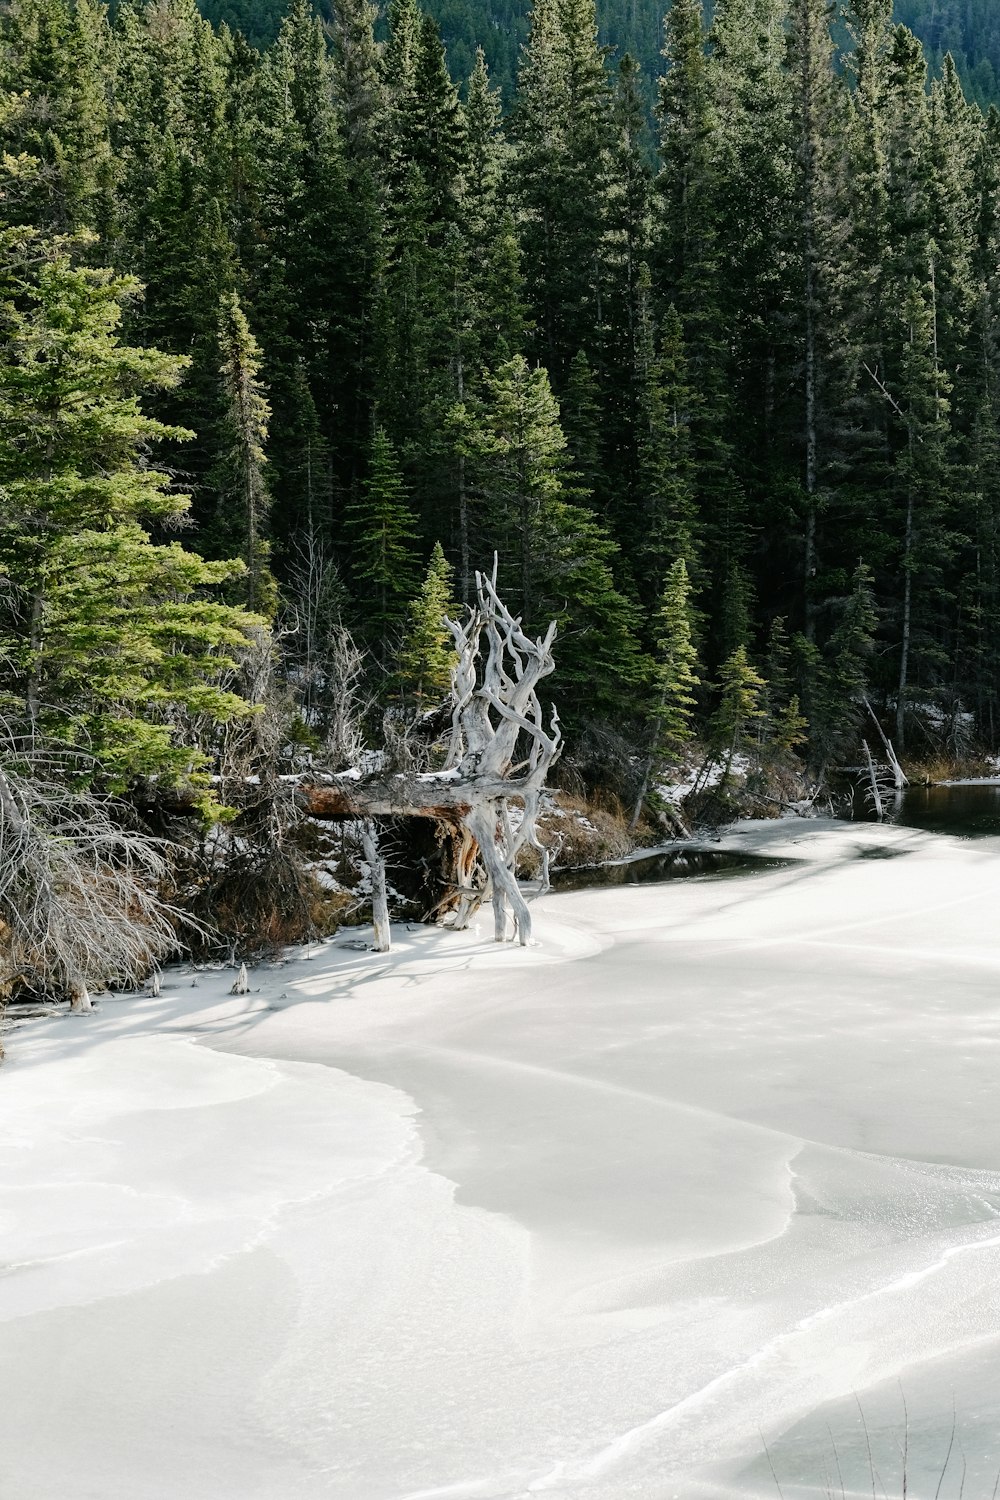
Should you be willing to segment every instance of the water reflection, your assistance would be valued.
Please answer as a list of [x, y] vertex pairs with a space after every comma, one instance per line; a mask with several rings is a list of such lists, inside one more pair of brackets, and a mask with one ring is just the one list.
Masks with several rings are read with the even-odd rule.
[[746, 874], [785, 866], [788, 862], [780, 859], [729, 852], [699, 849], [675, 849], [625, 863], [557, 870], [552, 875], [553, 890], [564, 892], [623, 885], [663, 882], [700, 876], [721, 877]]
[[[1000, 782], [980, 784], [971, 783], [949, 786], [912, 786], [904, 793], [900, 813], [891, 820], [901, 825], [938, 833], [970, 838], [1000, 835]], [[862, 808], [860, 797], [855, 796], [854, 817], [865, 821], [868, 816]]]

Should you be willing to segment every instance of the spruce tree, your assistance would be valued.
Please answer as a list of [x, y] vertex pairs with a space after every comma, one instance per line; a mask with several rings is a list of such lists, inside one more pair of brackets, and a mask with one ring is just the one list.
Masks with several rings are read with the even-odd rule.
[[530, 39], [523, 53], [513, 125], [516, 151], [511, 175], [520, 214], [526, 297], [535, 325], [531, 347], [561, 389], [573, 357], [580, 351], [595, 357], [602, 341], [601, 329], [607, 316], [607, 268], [612, 147], [612, 98], [602, 52], [598, 45], [593, 0], [538, 0], [532, 11]]
[[10, 581], [1, 623], [4, 688], [8, 709], [32, 732], [82, 747], [111, 781], [122, 785], [138, 774], [180, 778], [196, 768], [201, 758], [177, 733], [185, 713], [220, 723], [247, 710], [243, 701], [219, 685], [259, 619], [211, 600], [208, 591], [239, 574], [241, 563], [206, 563], [176, 542], [157, 546], [146, 528], [182, 518], [189, 499], [173, 490], [168, 475], [144, 463], [148, 445], [187, 436], [143, 414], [139, 393], [175, 385], [186, 361], [119, 342], [123, 305], [137, 294], [137, 284], [104, 271], [74, 267], [63, 245], [30, 241], [21, 243], [13, 297], [2, 306], [6, 355], [0, 366], [0, 481], [7, 497], [0, 540], [4, 573]]
[[693, 449], [692, 426], [697, 398], [690, 385], [681, 323], [674, 306], [669, 306], [657, 341], [651, 323], [650, 298], [645, 295], [639, 307], [642, 321], [642, 364], [639, 384], [641, 423], [638, 436], [638, 503], [631, 536], [636, 572], [643, 587], [650, 590], [672, 559], [683, 558], [688, 573], [696, 582], [701, 576], [700, 544], [701, 532], [695, 497], [696, 476]]
[[619, 556], [616, 544], [589, 511], [574, 502], [572, 480], [558, 408], [545, 369], [532, 369], [521, 355], [501, 367], [487, 383], [487, 396], [469, 426], [467, 441], [476, 466], [476, 478], [501, 559], [506, 563], [507, 589], [530, 627], [540, 629], [549, 618], [557, 618], [560, 631], [560, 680], [564, 706], [579, 714], [583, 705], [603, 713], [628, 704], [629, 694], [645, 680], [649, 667], [636, 642], [637, 611], [617, 587], [614, 571]]
[[360, 598], [364, 598], [364, 617], [367, 631], [383, 661], [389, 654], [391, 633], [399, 626], [415, 585], [415, 562], [413, 544], [417, 530], [395, 448], [383, 428], [377, 428], [373, 437], [367, 474], [361, 484], [359, 495], [346, 508], [344, 526], [350, 546], [349, 565]]
[[271, 411], [260, 375], [260, 351], [236, 293], [229, 293], [221, 300], [219, 341], [222, 355], [221, 373], [226, 405], [224, 446], [215, 481], [219, 498], [214, 528], [233, 538], [246, 566], [245, 600], [251, 610], [272, 616], [276, 603], [275, 585], [269, 567], [268, 519], [271, 502], [265, 471], [267, 461], [265, 448]]
[[440, 544], [436, 541], [420, 592], [409, 606], [404, 634], [398, 657], [398, 675], [404, 695], [413, 698], [419, 708], [426, 699], [436, 703], [446, 697], [450, 684], [454, 653], [451, 635], [444, 622], [445, 616], [454, 614], [452, 599], [453, 573]]
[[696, 704], [695, 693], [700, 685], [697, 653], [692, 636], [691, 586], [683, 556], [671, 566], [667, 576], [655, 622], [656, 637], [655, 680], [657, 699], [654, 715], [656, 730], [656, 750], [674, 753], [692, 737], [692, 712]]
[[767, 684], [749, 661], [745, 647], [741, 645], [724, 661], [720, 670], [720, 702], [711, 722], [711, 739], [714, 746], [725, 759], [723, 781], [729, 776], [735, 757], [753, 745], [755, 725], [766, 715], [762, 700]]
[[105, 12], [88, 0], [16, 0], [6, 11], [0, 31], [0, 144], [6, 159], [0, 209], [4, 222], [29, 225], [53, 234], [89, 229], [107, 232], [112, 223], [113, 166], [109, 144], [108, 84], [111, 40]]

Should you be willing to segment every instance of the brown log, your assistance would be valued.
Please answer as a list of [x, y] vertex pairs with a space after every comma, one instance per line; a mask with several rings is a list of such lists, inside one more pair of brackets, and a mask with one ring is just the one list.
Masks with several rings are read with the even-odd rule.
[[303, 782], [298, 791], [310, 816], [326, 821], [395, 817], [426, 817], [454, 826], [462, 824], [474, 806], [499, 797], [518, 799], [533, 790], [532, 778], [480, 778], [476, 780], [448, 780], [430, 776], [425, 779], [401, 776], [397, 778], [334, 779], [329, 782]]

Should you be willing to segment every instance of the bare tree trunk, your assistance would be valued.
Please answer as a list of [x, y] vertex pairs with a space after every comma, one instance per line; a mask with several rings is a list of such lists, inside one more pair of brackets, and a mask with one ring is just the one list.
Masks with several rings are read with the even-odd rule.
[[374, 951], [382, 953], [391, 951], [391, 933], [387, 898], [385, 861], [379, 846], [377, 829], [374, 820], [367, 819], [361, 822], [361, 836], [365, 859], [369, 866], [371, 875], [374, 940]]
[[36, 593], [32, 599], [29, 633], [30, 662], [26, 692], [26, 706], [29, 720], [33, 731], [37, 726], [40, 709], [40, 663], [39, 659], [42, 645], [42, 630], [44, 603], [41, 593]]
[[905, 697], [908, 685], [908, 667], [911, 633], [912, 585], [912, 561], [911, 557], [914, 521], [914, 505], [912, 486], [908, 492], [903, 565], [904, 571], [904, 589], [901, 649], [896, 711], [896, 737], [901, 749], [905, 748]]
[[[804, 573], [804, 617], [806, 638], [811, 641], [815, 636], [815, 601], [813, 597], [813, 581], [816, 570], [816, 501], [817, 467], [816, 384], [815, 270], [814, 266], [812, 182], [807, 184], [804, 214], [804, 227], [806, 274], [805, 301], [805, 483], [807, 512], [803, 563]], [[811, 155], [808, 170], [812, 170]]]
[[873, 807], [879, 822], [883, 821], [884, 810], [876, 770], [866, 739], [861, 741], [865, 755], [870, 785], [870, 791]]
[[895, 753], [892, 743], [885, 734], [879, 721], [868, 699], [866, 697], [863, 701], [870, 715], [885, 749], [890, 766], [893, 772], [895, 790], [900, 793], [909, 783]]
[[[373, 818], [401, 816], [430, 816], [447, 828], [446, 845], [452, 850], [453, 872], [449, 890], [433, 911], [439, 918], [452, 914], [456, 928], [465, 928], [488, 894], [493, 900], [497, 941], [506, 938], [508, 908], [513, 915], [517, 939], [525, 945], [531, 937], [531, 916], [515, 875], [518, 854], [527, 844], [540, 854], [542, 889], [548, 887], [548, 856], [536, 832], [541, 792], [549, 768], [562, 750], [561, 728], [554, 707], [546, 729], [538, 696], [539, 683], [554, 670], [555, 621], [543, 637], [531, 639], [497, 595], [495, 558], [492, 576], [475, 573], [476, 602], [463, 621], [447, 621], [457, 652], [452, 673], [452, 724], [446, 764], [441, 772], [409, 776], [378, 772], [361, 780], [356, 771], [302, 788], [301, 794], [312, 817], [361, 820], [366, 857], [372, 867], [377, 947], [388, 949], [388, 914]], [[509, 811], [511, 801], [520, 801], [523, 810], [516, 829]]]
[[489, 878], [494, 913], [496, 942], [503, 942], [506, 938], [506, 910], [509, 903], [513, 917], [516, 937], [523, 947], [530, 941], [532, 925], [530, 911], [507, 859], [502, 851], [497, 837], [500, 812], [497, 802], [488, 802], [473, 809], [466, 819], [466, 825], [475, 837]]

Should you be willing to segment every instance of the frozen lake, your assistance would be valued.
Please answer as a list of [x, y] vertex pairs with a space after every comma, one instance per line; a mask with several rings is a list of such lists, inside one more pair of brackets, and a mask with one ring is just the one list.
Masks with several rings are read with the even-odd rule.
[[31, 1024], [12, 1036], [0, 1081], [0, 1184], [5, 1272], [0, 1284], [0, 1495], [17, 1500], [523, 1500], [763, 1500], [904, 1494], [916, 1500], [990, 1500], [1000, 1463], [1000, 839], [964, 842], [908, 828], [789, 822], [737, 829], [726, 848], [764, 851], [777, 865], [548, 896], [535, 906], [539, 946], [525, 952], [427, 929], [405, 930], [388, 958], [329, 944], [302, 962], [255, 970], [252, 996], [228, 997], [232, 975], [175, 975], [158, 1000], [108, 999], [94, 1018]]

